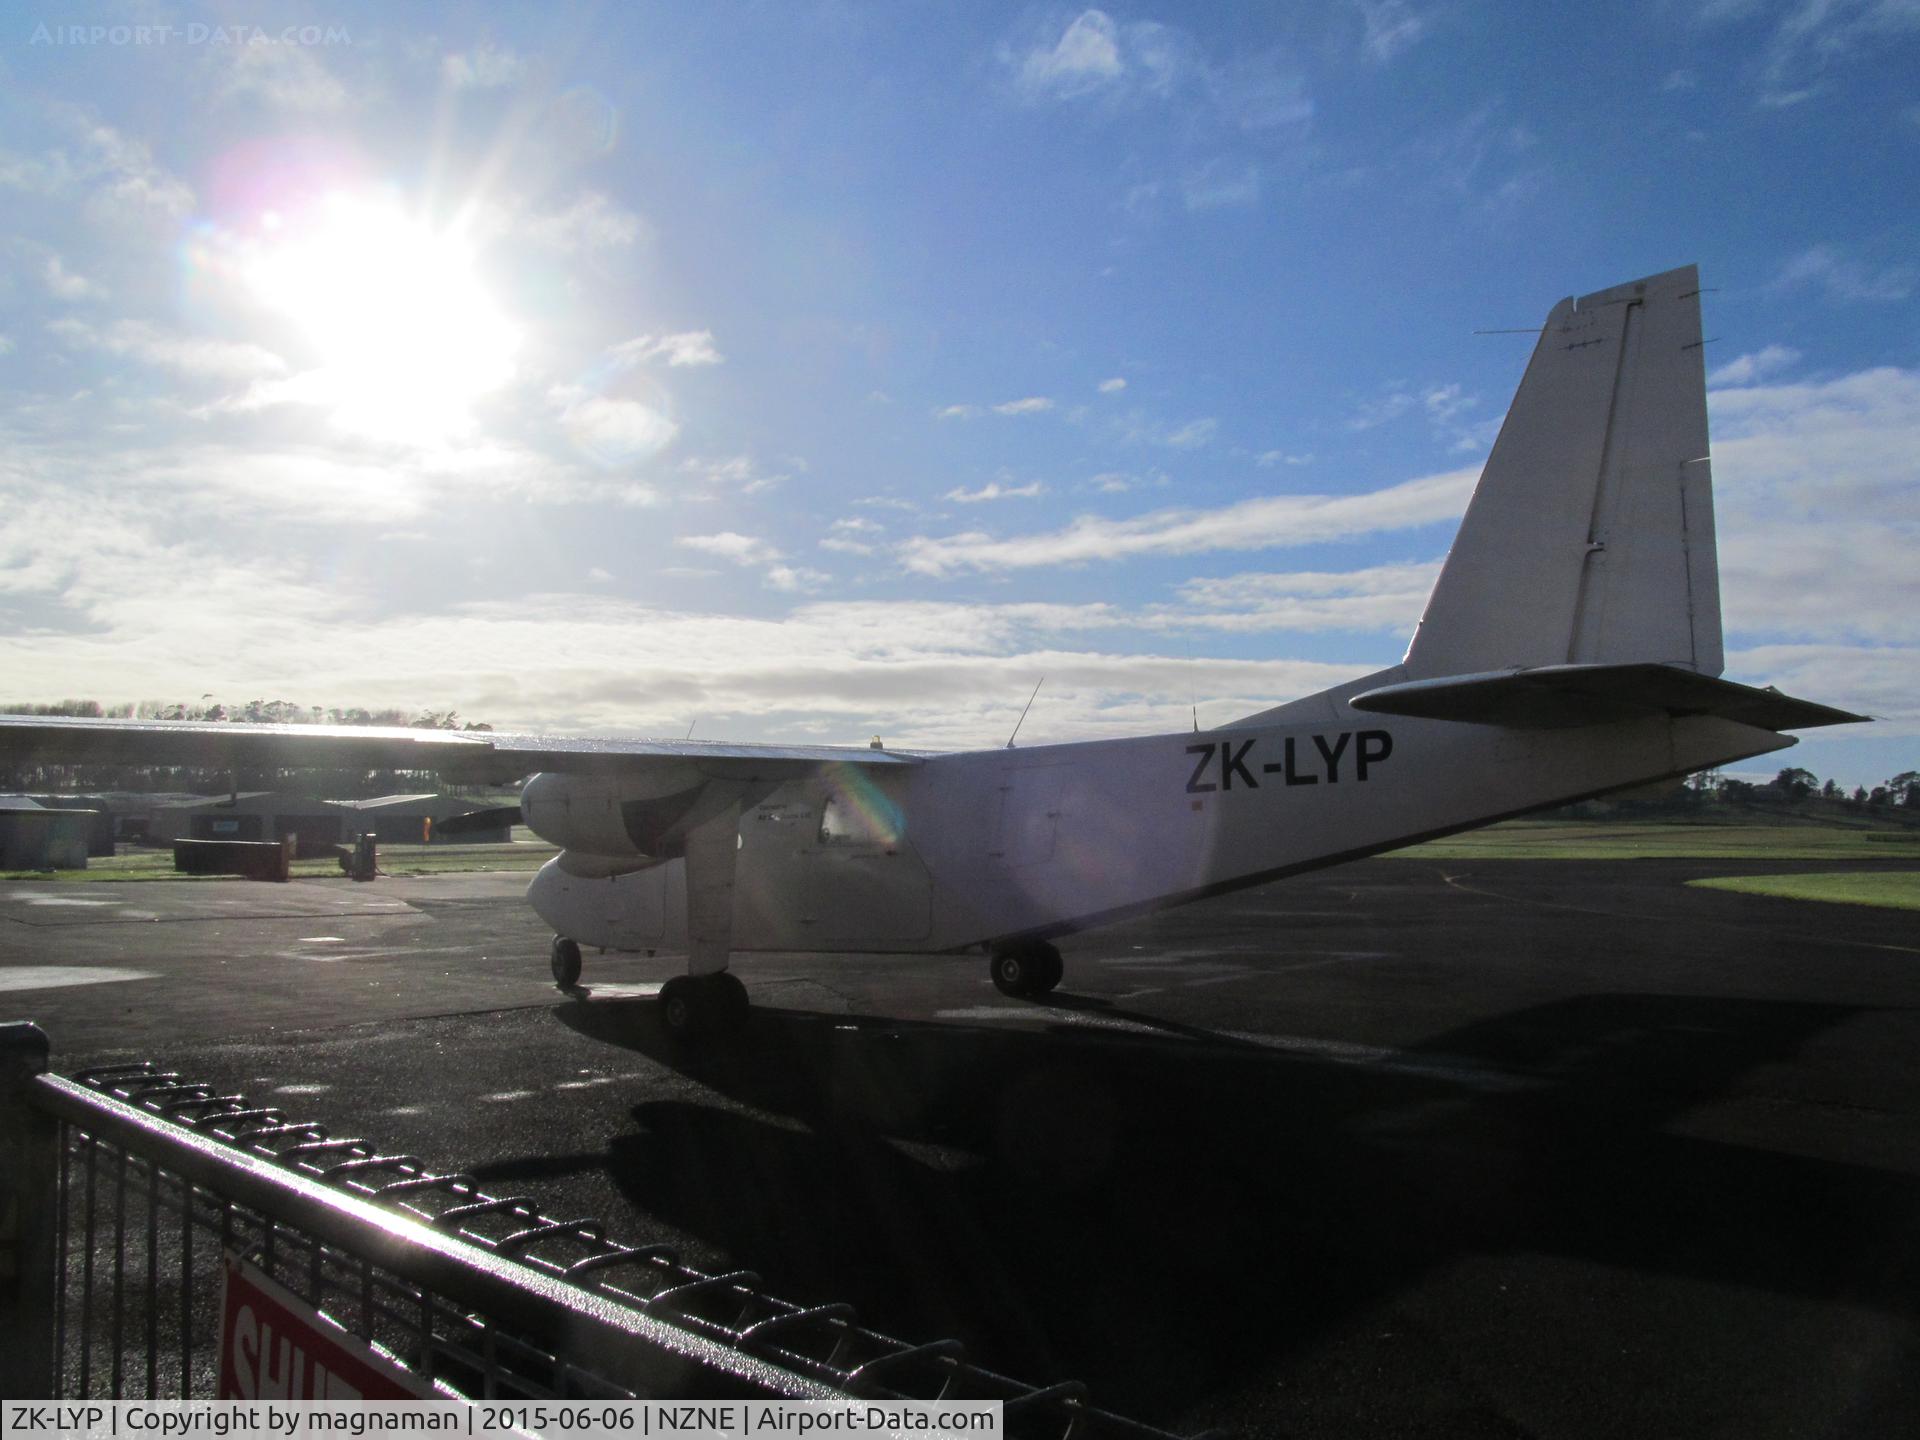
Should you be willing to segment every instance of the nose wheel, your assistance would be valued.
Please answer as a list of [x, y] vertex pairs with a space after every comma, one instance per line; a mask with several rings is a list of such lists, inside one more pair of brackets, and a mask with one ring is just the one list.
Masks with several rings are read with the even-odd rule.
[[1018, 998], [1035, 998], [1053, 990], [1063, 978], [1063, 961], [1058, 950], [1052, 944], [1039, 940], [1010, 942], [995, 949], [990, 960], [990, 974], [994, 984], [1002, 993]]
[[552, 943], [550, 953], [550, 969], [555, 985], [563, 991], [571, 991], [577, 986], [582, 970], [582, 953], [577, 942], [568, 937], [556, 936]]

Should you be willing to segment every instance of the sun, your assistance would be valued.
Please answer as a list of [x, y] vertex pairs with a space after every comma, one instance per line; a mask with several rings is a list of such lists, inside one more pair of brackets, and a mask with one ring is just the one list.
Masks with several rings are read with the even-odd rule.
[[473, 428], [476, 403], [509, 380], [519, 336], [488, 292], [471, 246], [459, 231], [434, 229], [385, 198], [335, 194], [294, 217], [263, 216], [256, 251], [244, 271], [255, 296], [298, 326], [317, 365], [291, 383], [300, 398], [328, 407], [338, 424], [378, 438], [428, 443], [447, 439]]

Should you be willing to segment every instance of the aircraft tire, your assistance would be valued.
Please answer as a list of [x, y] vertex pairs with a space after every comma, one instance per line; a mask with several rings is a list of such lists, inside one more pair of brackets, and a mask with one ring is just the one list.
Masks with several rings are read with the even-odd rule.
[[994, 951], [990, 963], [990, 974], [995, 986], [1003, 993], [1016, 998], [1032, 998], [1047, 993], [1057, 986], [1063, 975], [1063, 962], [1056, 948], [1045, 941], [1015, 942]]
[[659, 997], [661, 1020], [670, 1034], [682, 1040], [700, 1039], [731, 1031], [744, 1023], [749, 1009], [747, 993], [743, 984], [728, 972], [702, 976], [683, 975], [671, 978], [662, 986]]
[[723, 971], [709, 977], [709, 982], [714, 988], [729, 1023], [736, 1025], [744, 1021], [750, 1008], [750, 1001], [745, 985], [729, 971]]
[[550, 954], [550, 969], [555, 984], [561, 990], [570, 991], [577, 986], [582, 970], [582, 954], [577, 942], [568, 937], [556, 936], [552, 943]]

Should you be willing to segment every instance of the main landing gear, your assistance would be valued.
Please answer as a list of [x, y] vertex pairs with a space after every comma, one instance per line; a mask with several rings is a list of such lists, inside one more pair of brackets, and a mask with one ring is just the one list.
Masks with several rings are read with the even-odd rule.
[[577, 942], [565, 936], [556, 936], [552, 942], [550, 953], [550, 967], [553, 980], [559, 989], [570, 992], [577, 987], [582, 970], [582, 952]]
[[1039, 940], [1010, 941], [996, 947], [991, 955], [990, 972], [994, 984], [1002, 993], [1018, 998], [1035, 998], [1053, 990], [1063, 978], [1063, 962], [1059, 951], [1050, 943]]
[[[659, 992], [660, 1016], [668, 1031], [679, 1038], [701, 1038], [728, 1033], [743, 1025], [749, 1013], [749, 996], [743, 983], [727, 970], [704, 974], [676, 976], [666, 981]], [[550, 968], [556, 987], [571, 993], [577, 988], [583, 968], [580, 944], [568, 937], [556, 935], [550, 949]]]
[[670, 1034], [680, 1039], [694, 1039], [732, 1032], [745, 1024], [749, 1011], [749, 999], [745, 986], [731, 972], [721, 971], [702, 975], [684, 975], [671, 978], [662, 986], [659, 997], [661, 1019]]

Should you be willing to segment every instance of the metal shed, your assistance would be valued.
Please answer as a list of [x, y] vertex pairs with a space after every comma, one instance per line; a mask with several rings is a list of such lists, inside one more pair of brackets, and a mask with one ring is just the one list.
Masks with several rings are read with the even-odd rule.
[[86, 810], [48, 809], [23, 796], [0, 797], [0, 870], [27, 870], [86, 869], [88, 855], [88, 843], [96, 812]]
[[296, 837], [296, 853], [302, 857], [326, 854], [344, 839], [341, 811], [332, 803], [310, 796], [285, 792], [262, 791], [207, 797], [188, 803], [161, 807], [155, 811], [153, 838], [163, 845], [179, 839], [216, 840], [275, 840], [290, 836]]

